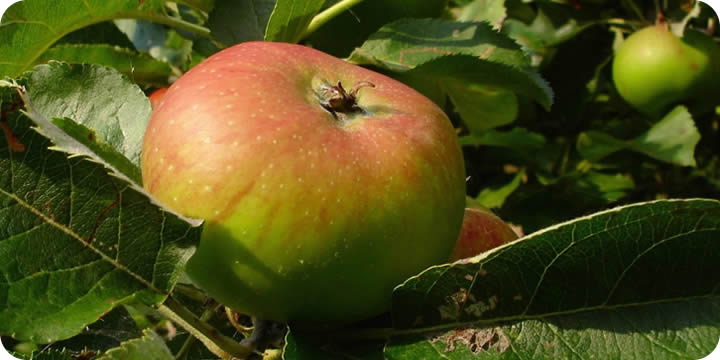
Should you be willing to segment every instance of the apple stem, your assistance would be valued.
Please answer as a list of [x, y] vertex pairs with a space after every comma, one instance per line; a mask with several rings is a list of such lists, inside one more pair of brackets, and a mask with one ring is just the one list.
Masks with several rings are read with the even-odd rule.
[[357, 95], [360, 89], [366, 87], [375, 87], [375, 85], [368, 81], [362, 81], [356, 84], [349, 92], [345, 90], [341, 82], [339, 80], [336, 85], [332, 86], [326, 85], [322, 85], [321, 91], [317, 94], [324, 109], [331, 113], [336, 119], [343, 120], [347, 114], [356, 113], [363, 113], [364, 111], [357, 103]]
[[364, 0], [342, 0], [324, 10], [315, 16], [308, 25], [305, 30], [300, 36], [300, 40], [304, 39], [313, 33], [319, 28], [330, 20], [346, 10], [354, 6], [363, 1]]

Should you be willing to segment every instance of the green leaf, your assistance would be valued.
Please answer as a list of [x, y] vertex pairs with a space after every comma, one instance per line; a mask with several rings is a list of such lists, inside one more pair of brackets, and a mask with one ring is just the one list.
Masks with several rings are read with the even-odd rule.
[[215, 0], [180, 0], [176, 2], [179, 3], [184, 4], [186, 5], [195, 8], [204, 12], [210, 12], [213, 8], [216, 2]]
[[577, 143], [577, 149], [584, 158], [593, 161], [597, 161], [615, 152], [622, 150], [630, 150], [645, 154], [658, 160], [682, 166], [697, 166], [694, 156], [695, 148], [701, 137], [690, 114], [684, 106], [677, 106], [643, 135], [629, 141], [619, 140], [609, 135], [600, 132], [590, 131], [580, 134]]
[[108, 351], [97, 360], [129, 360], [142, 359], [165, 360], [174, 360], [174, 356], [171, 354], [164, 341], [157, 333], [149, 329], [144, 329], [142, 337], [125, 342], [119, 347]]
[[33, 65], [41, 55], [57, 41], [74, 31], [90, 25], [114, 19], [129, 18], [137, 18], [187, 29], [206, 36], [208, 29], [164, 15], [164, 0], [122, 1], [93, 0], [75, 1], [67, 1], [49, 6], [47, 0], [24, 0], [13, 5], [5, 13], [0, 24], [0, 76], [16, 77]]
[[475, 199], [480, 204], [487, 209], [500, 208], [508, 197], [519, 187], [526, 175], [525, 170], [520, 170], [509, 183], [500, 186], [484, 188]]
[[121, 306], [116, 308], [104, 315], [96, 322], [88, 326], [79, 334], [67, 340], [56, 342], [51, 345], [46, 346], [43, 350], [60, 350], [67, 349], [79, 353], [85, 350], [100, 352], [120, 346], [122, 342], [142, 336], [141, 333], [133, 319], [125, 308]]
[[546, 139], [543, 135], [529, 131], [524, 128], [517, 127], [508, 131], [486, 130], [481, 133], [460, 137], [459, 141], [462, 146], [489, 146], [509, 148], [528, 153], [533, 153], [545, 147], [546, 143]]
[[590, 130], [579, 134], [576, 147], [583, 158], [592, 161], [597, 161], [611, 154], [629, 147], [629, 142], [621, 140], [602, 132]]
[[268, 22], [264, 37], [265, 41], [271, 41], [297, 43], [300, 39], [311, 20], [323, 7], [324, 0], [307, 0], [303, 1], [285, 0], [277, 0], [275, 6]]
[[[52, 62], [46, 65], [39, 65], [27, 77], [26, 85], [28, 98], [33, 112], [45, 118], [70, 118], [87, 129], [71, 125], [66, 121], [60, 120], [54, 125], [63, 125], [75, 139], [97, 151], [101, 158], [137, 183], [141, 183], [139, 169], [144, 133], [151, 114], [150, 103], [140, 88], [113, 69], [97, 65], [72, 65], [56, 62]], [[77, 154], [79, 150], [73, 149], [71, 144], [60, 143], [58, 138], [50, 137], [56, 142], [56, 146], [72, 155]], [[111, 149], [127, 158], [129, 163], [113, 155], [107, 158], [101, 157]], [[50, 136], [49, 129], [42, 132]], [[41, 123], [40, 129], [45, 130]], [[59, 133], [58, 137], [65, 136]]]
[[258, 41], [264, 39], [267, 26], [277, 0], [216, 0], [215, 6], [209, 16], [207, 25], [211, 30], [212, 37], [227, 46], [247, 41]]
[[464, 6], [463, 6], [457, 18], [458, 21], [466, 22], [475, 21], [473, 22], [485, 21], [491, 24], [494, 30], [500, 29], [504, 20], [507, 15], [505, 5], [505, 0], [476, 0]]
[[174, 74], [169, 65], [146, 54], [119, 47], [102, 44], [61, 44], [51, 48], [40, 56], [35, 62], [40, 63], [45, 63], [51, 60], [61, 61], [70, 63], [97, 64], [114, 68], [136, 82], [160, 86], [168, 84], [168, 78]]
[[442, 85], [455, 105], [455, 110], [460, 114], [463, 121], [471, 133], [478, 134], [489, 129], [512, 123], [517, 117], [519, 109], [517, 96], [512, 92], [508, 90], [472, 84], [469, 84], [463, 81], [447, 81]]
[[660, 201], [619, 207], [548, 228], [474, 258], [471, 263], [436, 266], [409, 280], [394, 291], [393, 310], [396, 326], [409, 329], [408, 333], [423, 334], [397, 339], [385, 349], [387, 359], [430, 358], [441, 354], [451, 359], [474, 354], [488, 358], [573, 358], [579, 356], [613, 359], [643, 357], [653, 353], [653, 359], [702, 358], [714, 349], [720, 336], [720, 283], [715, 275], [720, 247], [720, 201], [699, 199]]
[[[23, 145], [21, 149], [11, 149], [5, 137], [0, 137], [0, 280], [0, 332], [19, 340], [37, 343], [50, 343], [74, 336], [117, 305], [134, 301], [153, 304], [163, 301], [177, 280], [199, 237], [200, 229], [155, 205], [143, 189], [100, 159], [91, 151], [62, 132], [53, 124], [30, 107], [27, 113], [37, 121], [34, 125], [26, 115], [15, 112], [6, 117], [9, 132]], [[35, 129], [40, 129], [53, 138], [55, 147], [76, 149], [70, 157], [61, 152], [48, 150], [53, 144]], [[2, 98], [20, 102], [14, 88], [0, 88]]]
[[[518, 94], [526, 96], [536, 101], [548, 110], [552, 104], [552, 91], [545, 81], [535, 72], [498, 63], [485, 61], [469, 55], [452, 55], [438, 58], [427, 62], [409, 71], [413, 75], [435, 79], [443, 84], [450, 84], [449, 92], [453, 90], [452, 86], [459, 83], [472, 84], [510, 90]], [[501, 122], [506, 121], [501, 118]]]
[[57, 44], [106, 44], [118, 46], [124, 48], [135, 50], [135, 46], [125, 33], [124, 33], [110, 20], [81, 28], [66, 35], [57, 42]]
[[614, 202], [626, 196], [631, 190], [635, 189], [635, 184], [631, 176], [624, 174], [606, 174], [595, 171], [589, 171], [581, 180], [592, 186], [605, 197], [608, 202]]
[[694, 156], [694, 150], [701, 137], [690, 114], [684, 106], [678, 106], [669, 113], [659, 122], [652, 127], [648, 132], [633, 140], [630, 146], [635, 151], [644, 153], [659, 160], [684, 166], [696, 166], [696, 162]]
[[373, 65], [395, 71], [406, 71], [440, 58], [450, 55], [467, 55], [481, 61], [502, 64], [517, 68], [529, 66], [529, 61], [515, 42], [492, 29], [488, 23], [478, 22], [458, 22], [434, 19], [403, 19], [386, 25], [368, 38], [362, 46], [352, 53], [349, 60], [355, 63]]
[[31, 356], [27, 359], [38, 360], [78, 360], [72, 355], [74, 355], [71, 351], [67, 350], [49, 350], [47, 351], [39, 351], [33, 352]]
[[504, 89], [529, 97], [549, 109], [552, 103], [552, 89], [529, 65], [529, 60], [515, 42], [494, 30], [486, 22], [457, 22], [433, 19], [407, 19], [394, 22], [383, 27], [352, 53], [349, 60], [354, 63], [374, 66], [397, 72], [407, 72], [415, 76], [434, 80], [450, 95], [465, 122], [482, 124], [481, 128], [491, 128], [514, 120], [502, 111], [518, 107], [508, 95], [498, 99], [487, 98], [485, 104], [491, 104], [494, 110], [488, 111], [472, 100], [473, 96], [480, 95], [488, 88], [498, 91]]
[[[306, 39], [311, 46], [325, 52], [341, 58], [347, 57], [355, 48], [361, 46], [368, 37], [386, 24], [402, 19], [417, 18], [436, 18], [442, 16], [447, 4], [446, 0], [364, 0], [332, 18]], [[329, 7], [341, 1], [339, 0], [328, 0], [324, 3]]]

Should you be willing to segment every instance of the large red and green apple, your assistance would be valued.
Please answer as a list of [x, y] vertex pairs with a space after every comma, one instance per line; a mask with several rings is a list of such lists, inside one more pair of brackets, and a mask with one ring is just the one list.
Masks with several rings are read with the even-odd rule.
[[450, 256], [449, 261], [451, 262], [472, 257], [517, 239], [518, 235], [509, 224], [505, 223], [503, 220], [488, 209], [474, 208], [466, 208], [465, 211], [461, 231], [454, 249]]
[[285, 321], [350, 321], [375, 315], [389, 309], [393, 287], [429, 266], [446, 262], [460, 231], [465, 203], [465, 179], [463, 159], [454, 128], [442, 110], [431, 101], [398, 81], [301, 45], [263, 42], [247, 42], [225, 49], [202, 62], [178, 79], [167, 91], [160, 106], [155, 109], [147, 129], [143, 147], [142, 172], [145, 188], [169, 207], [185, 215], [205, 220], [199, 247], [187, 264], [187, 274], [196, 284], [231, 309], [262, 318]]
[[671, 105], [680, 103], [704, 105], [709, 103], [717, 104], [720, 90], [720, 48], [709, 36], [694, 30], [686, 30], [682, 38], [677, 37], [663, 25], [654, 25], [642, 29], [629, 36], [616, 52], [612, 66], [614, 83], [620, 95], [631, 105], [641, 112], [653, 116], [663, 115]]

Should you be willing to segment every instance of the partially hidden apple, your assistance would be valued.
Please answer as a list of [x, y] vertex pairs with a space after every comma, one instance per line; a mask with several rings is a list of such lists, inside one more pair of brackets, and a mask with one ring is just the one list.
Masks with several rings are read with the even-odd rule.
[[164, 96], [168, 89], [169, 88], [159, 88], [150, 93], [151, 94], [147, 97], [151, 103], [152, 110], [153, 109], [157, 109], [160, 105]]
[[678, 38], [663, 25], [654, 25], [642, 29], [630, 35], [619, 48], [614, 57], [612, 67], [614, 83], [620, 95], [631, 105], [643, 113], [653, 116], [663, 115], [669, 106], [680, 103], [692, 104], [718, 103], [718, 92], [720, 92], [720, 48], [709, 36], [694, 30], [686, 30], [683, 38]]
[[231, 309], [261, 318], [283, 321], [346, 322], [373, 316], [389, 309], [393, 287], [429, 266], [446, 262], [460, 231], [465, 203], [465, 176], [463, 158], [453, 126], [440, 108], [413, 89], [385, 76], [301, 45], [264, 42], [247, 42], [230, 47], [206, 59], [177, 80], [164, 95], [163, 104], [154, 111], [145, 135], [142, 162], [144, 188], [171, 208], [187, 216], [205, 219], [200, 245], [187, 264], [187, 274], [200, 287]]
[[499, 246], [517, 239], [518, 235], [512, 228], [499, 217], [489, 210], [476, 208], [466, 208], [464, 215], [461, 231], [454, 249], [449, 258], [450, 262], [472, 257]]

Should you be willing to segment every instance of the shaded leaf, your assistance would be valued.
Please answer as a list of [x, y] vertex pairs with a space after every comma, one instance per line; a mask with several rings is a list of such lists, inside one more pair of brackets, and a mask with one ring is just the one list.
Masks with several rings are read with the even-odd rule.
[[526, 152], [534, 152], [544, 147], [546, 143], [545, 137], [543, 135], [529, 131], [524, 128], [516, 127], [509, 131], [487, 130], [481, 133], [460, 137], [459, 141], [462, 146], [490, 146], [510, 148]]
[[519, 109], [517, 97], [513, 92], [492, 87], [469, 84], [459, 81], [446, 81], [443, 86], [455, 106], [455, 110], [460, 114], [463, 121], [471, 133], [481, 133], [485, 130], [512, 123], [517, 117]]
[[165, 360], [173, 360], [174, 358], [165, 344], [164, 339], [160, 337], [157, 333], [149, 329], [144, 329], [142, 337], [124, 342], [117, 348], [111, 349], [97, 360], [129, 360], [142, 359]]
[[55, 43], [57, 44], [105, 44], [117, 46], [128, 49], [135, 50], [135, 47], [126, 34], [119, 30], [115, 23], [111, 21], [107, 21], [87, 26], [69, 33]]
[[301, 38], [307, 26], [315, 15], [321, 10], [325, 0], [308, 0], [304, 1], [282, 0], [277, 0], [274, 8], [268, 22], [264, 37], [265, 41], [271, 41], [297, 43]]
[[526, 175], [526, 171], [520, 170], [509, 183], [499, 186], [485, 188], [479, 193], [475, 200], [484, 207], [489, 209], [496, 208], [500, 208], [508, 197], [519, 187]]
[[50, 350], [48, 351], [40, 351], [32, 353], [31, 357], [26, 358], [28, 359], [39, 360], [78, 360], [73, 357], [73, 353], [68, 350]]
[[352, 53], [349, 60], [359, 64], [368, 64], [378, 66], [395, 71], [405, 71], [439, 58], [449, 55], [467, 55], [487, 61], [517, 67], [529, 66], [529, 61], [515, 42], [503, 35], [493, 30], [488, 23], [478, 22], [458, 22], [434, 19], [403, 19], [386, 25], [368, 38], [363, 45]]
[[[179, 35], [176, 31], [167, 29], [166, 26], [146, 20], [126, 19], [118, 19], [113, 21], [132, 41], [136, 48], [147, 53], [152, 57], [164, 63], [180, 66], [189, 58], [192, 47], [192, 42]], [[185, 30], [177, 29], [187, 37], [200, 41], [200, 39], [207, 40], [207, 38], [199, 37], [195, 34]], [[167, 79], [165, 79], [165, 84], [167, 83]]]
[[223, 43], [223, 45], [228, 46], [242, 42], [263, 40], [268, 23], [275, 6], [276, 0], [216, 0], [213, 10], [210, 12], [207, 24], [211, 30], [211, 34], [213, 38]]
[[80, 353], [85, 350], [95, 351], [97, 353], [116, 347], [120, 346], [122, 342], [141, 336], [141, 332], [133, 319], [125, 308], [121, 306], [114, 309], [94, 323], [88, 326], [79, 334], [67, 340], [57, 342], [48, 347], [44, 348], [45, 351], [50, 350], [56, 350], [60, 351], [65, 349], [71, 350], [76, 353]]
[[694, 150], [701, 137], [690, 114], [684, 106], [678, 106], [665, 116], [661, 121], [656, 124], [646, 133], [633, 140], [631, 146], [634, 151], [641, 152], [659, 160], [683, 166], [696, 166], [696, 162], [694, 156]]
[[595, 131], [584, 132], [579, 135], [577, 143], [577, 149], [584, 158], [593, 161], [597, 161], [615, 152], [622, 150], [630, 150], [644, 154], [658, 160], [682, 166], [697, 166], [694, 156], [695, 148], [700, 140], [700, 135], [690, 114], [684, 106], [678, 106], [669, 113], [644, 134], [632, 140], [620, 140], [606, 134]]
[[102, 44], [97, 45], [89, 44], [80, 44], [76, 45], [68, 44], [54, 46], [44, 53], [37, 59], [37, 63], [45, 63], [51, 60], [55, 60], [78, 64], [97, 64], [114, 68], [135, 82], [161, 86], [167, 84], [169, 77], [174, 74], [167, 63], [157, 60], [146, 54], [138, 53], [128, 49]]
[[[438, 58], [427, 62], [407, 72], [413, 75], [435, 79], [443, 84], [450, 84], [449, 91], [452, 97], [454, 89], [456, 98], [458, 89], [451, 87], [455, 84], [463, 83], [510, 90], [518, 94], [526, 96], [536, 101], [548, 109], [552, 104], [552, 91], [548, 85], [538, 74], [531, 70], [527, 71], [500, 63], [485, 61], [469, 55], [452, 55]], [[508, 121], [501, 119], [500, 123]]]
[[414, 76], [423, 77], [435, 80], [453, 96], [458, 99], [461, 115], [474, 116], [478, 111], [470, 105], [468, 90], [473, 90], [475, 86], [489, 87], [506, 89], [529, 97], [548, 109], [552, 103], [552, 91], [548, 85], [529, 65], [529, 60], [514, 41], [492, 29], [488, 23], [480, 22], [457, 22], [433, 19], [404, 19], [384, 26], [351, 54], [349, 60], [355, 63], [375, 66], [397, 72], [408, 72]]
[[[331, 19], [306, 39], [311, 46], [325, 52], [341, 58], [347, 57], [355, 48], [361, 46], [368, 36], [387, 24], [400, 19], [419, 18], [435, 18], [441, 16], [446, 6], [446, 0], [363, 0], [346, 11]], [[332, 6], [341, 0], [325, 0], [326, 7]]]
[[507, 15], [505, 5], [505, 0], [476, 0], [464, 6], [463, 6], [457, 18], [458, 21], [469, 22], [485, 21], [491, 24], [494, 30], [500, 29], [504, 20]]

